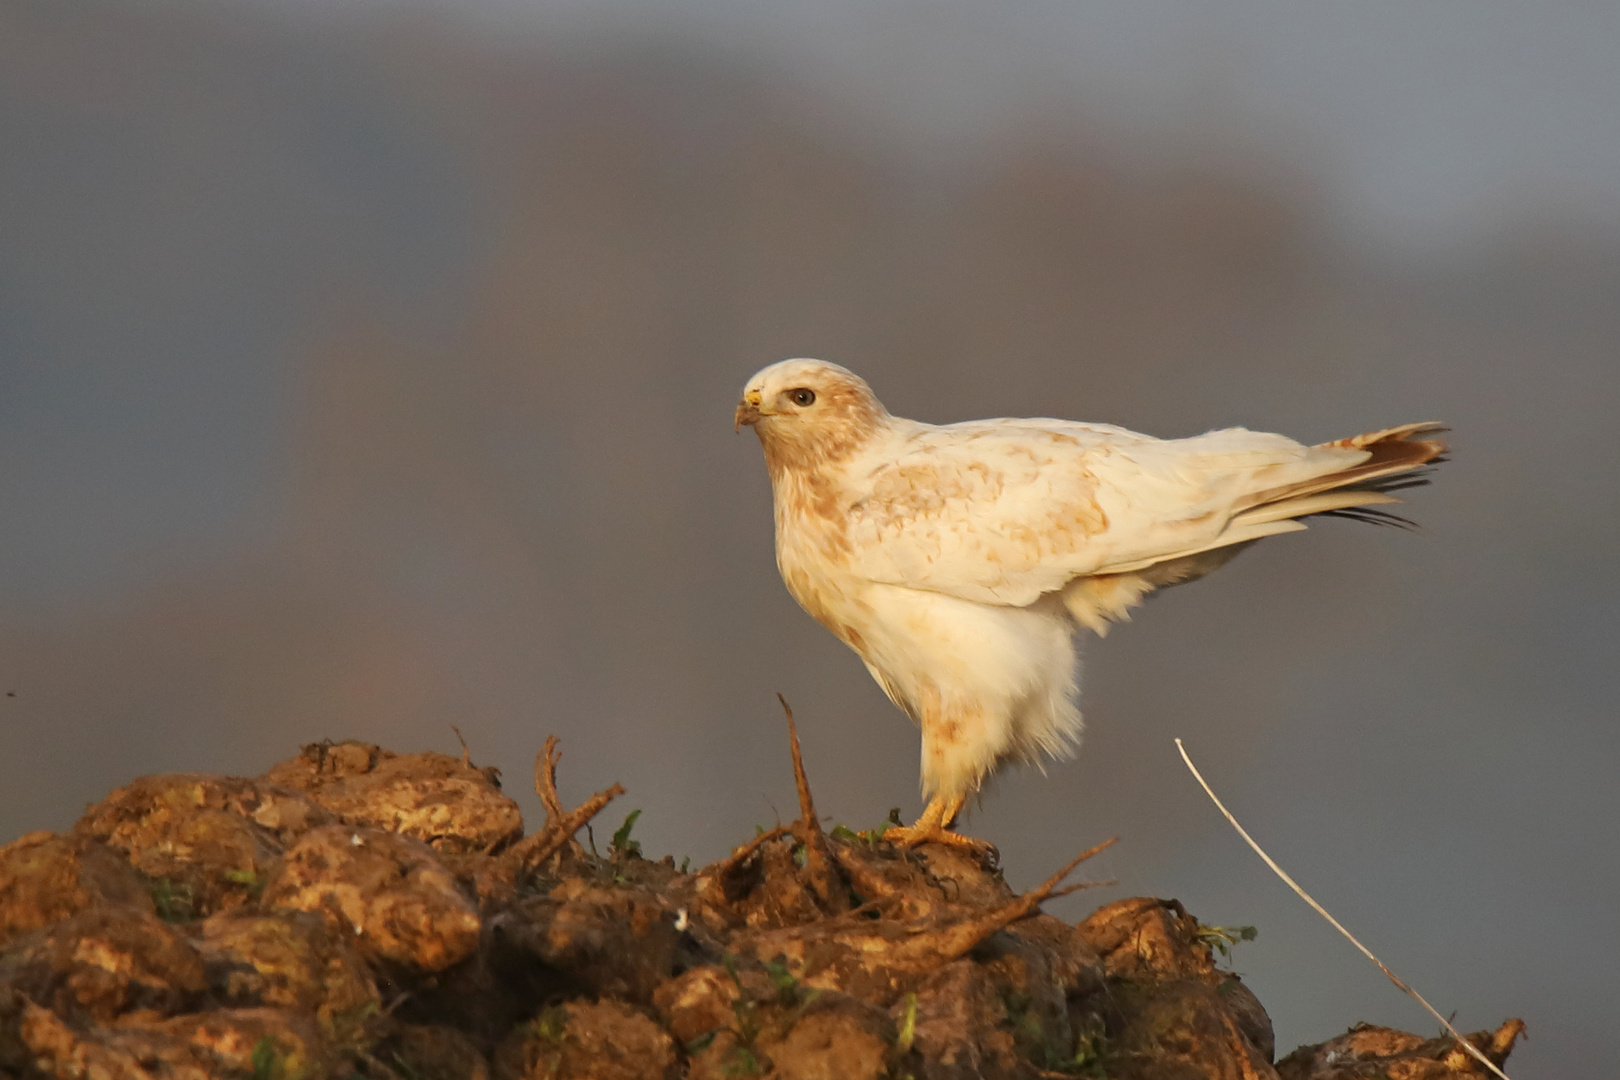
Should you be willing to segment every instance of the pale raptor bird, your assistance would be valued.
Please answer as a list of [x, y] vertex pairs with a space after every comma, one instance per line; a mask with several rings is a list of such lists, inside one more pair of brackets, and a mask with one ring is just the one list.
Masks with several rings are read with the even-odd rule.
[[735, 413], [736, 426], [752, 425], [762, 445], [774, 493], [778, 568], [793, 598], [860, 656], [890, 699], [919, 725], [922, 737], [921, 780], [928, 807], [913, 826], [888, 831], [888, 840], [974, 843], [948, 830], [965, 801], [1002, 762], [1067, 756], [1080, 736], [1074, 636], [1080, 626], [1102, 634], [1152, 590], [1206, 575], [1261, 537], [1304, 529], [1300, 518], [1320, 514], [1391, 520], [1373, 507], [1399, 502], [1390, 491], [1422, 481], [1421, 467], [1441, 459], [1440, 423], [1415, 423], [1311, 447], [1279, 435], [1234, 428], [1166, 441], [1112, 426], [1051, 419], [994, 419], [939, 426], [893, 417], [860, 378], [836, 364], [797, 358], [768, 366], [748, 380]]

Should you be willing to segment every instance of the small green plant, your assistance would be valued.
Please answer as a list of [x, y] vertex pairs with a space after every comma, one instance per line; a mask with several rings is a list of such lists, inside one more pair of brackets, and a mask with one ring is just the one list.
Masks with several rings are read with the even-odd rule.
[[902, 1055], [909, 1053], [915, 1041], [918, 999], [914, 992], [908, 992], [904, 999], [904, 1009], [895, 1045], [898, 1052]]
[[728, 1076], [754, 1076], [761, 1072], [759, 1059], [754, 1050], [754, 1045], [762, 1029], [762, 1024], [757, 1014], [756, 1005], [744, 988], [737, 970], [734, 957], [728, 954], [722, 958], [724, 966], [738, 987], [739, 993], [732, 1003], [734, 1018], [733, 1032], [735, 1040], [722, 1067], [723, 1073]]
[[722, 1066], [722, 1074], [729, 1077], [759, 1076], [763, 1071], [758, 1057], [751, 1045], [746, 1045], [739, 1041], [731, 1050], [726, 1061]]
[[782, 958], [768, 961], [764, 965], [768, 976], [777, 993], [782, 1004], [789, 1005], [796, 1004], [800, 996], [799, 983]]
[[890, 825], [886, 823], [872, 829], [857, 831], [841, 824], [834, 826], [830, 831], [831, 836], [849, 843], [860, 843], [870, 847], [877, 843]]
[[1075, 1053], [1071, 1060], [1060, 1067], [1062, 1071], [1094, 1080], [1107, 1080], [1103, 1063], [1107, 1048], [1106, 1030], [1101, 1017], [1093, 1014], [1077, 1033]]
[[1045, 1026], [1030, 994], [1008, 991], [1000, 995], [1005, 1019], [1003, 1025], [1011, 1034], [1021, 1054], [1031, 1060], [1039, 1060], [1050, 1066], [1055, 1055], [1045, 1039]]
[[613, 833], [610, 843], [610, 849], [615, 858], [640, 857], [642, 852], [640, 843], [630, 838], [635, 824], [642, 812], [639, 808], [629, 812], [621, 827]]
[[1197, 931], [1198, 939], [1216, 950], [1224, 960], [1229, 960], [1232, 948], [1240, 942], [1252, 941], [1257, 938], [1257, 928], [1253, 926], [1240, 926], [1230, 927], [1200, 925]]
[[148, 889], [159, 917], [168, 922], [184, 922], [189, 921], [196, 916], [194, 891], [188, 883], [175, 881], [167, 877], [159, 877], [148, 881]]
[[250, 1054], [254, 1080], [276, 1080], [281, 1074], [280, 1055], [274, 1040], [266, 1034], [258, 1040]]
[[521, 1028], [530, 1038], [525, 1047], [525, 1076], [555, 1077], [561, 1068], [569, 1018], [569, 1014], [562, 1005], [554, 1005], [543, 1009]]
[[560, 1044], [565, 1040], [569, 1014], [562, 1005], [555, 1005], [542, 1010], [528, 1025], [530, 1032], [539, 1039], [555, 1044]]
[[[766, 1025], [759, 1013], [759, 1003], [749, 993], [742, 981], [734, 955], [724, 954], [721, 963], [739, 990], [732, 1004], [734, 1022], [730, 1033], [735, 1037], [722, 1066], [723, 1075], [741, 1077], [760, 1075], [766, 1070], [757, 1050], [757, 1042]], [[764, 969], [782, 1005], [804, 1008], [814, 1001], [820, 991], [814, 989], [804, 990], [783, 959], [779, 958], [764, 963]]]
[[232, 869], [224, 871], [223, 877], [234, 884], [245, 886], [251, 900], [257, 901], [264, 890], [268, 879], [252, 869]]

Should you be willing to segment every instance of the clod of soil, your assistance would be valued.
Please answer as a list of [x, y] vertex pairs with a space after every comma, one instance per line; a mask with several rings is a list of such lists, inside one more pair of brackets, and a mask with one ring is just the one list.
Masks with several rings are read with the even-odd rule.
[[256, 781], [204, 775], [168, 774], [139, 778], [89, 809], [74, 829], [76, 835], [93, 838], [124, 854], [134, 869], [157, 884], [152, 894], [163, 917], [188, 918], [233, 909], [250, 901], [281, 856], [286, 844], [309, 828], [332, 820], [330, 816], [299, 794]]
[[155, 913], [155, 905], [145, 882], [123, 855], [88, 837], [61, 836], [35, 831], [0, 849], [0, 948], [4, 948], [21, 933], [45, 927], [93, 907], [127, 907], [150, 914]]
[[477, 946], [481, 925], [475, 903], [460, 890], [453, 874], [435, 858], [432, 849], [419, 840], [375, 829], [335, 825], [310, 830], [291, 847], [264, 889], [260, 905], [268, 911], [302, 911], [321, 915], [335, 932], [351, 932], [359, 948], [375, 960], [392, 962], [423, 972], [438, 972], [468, 958]]
[[270, 783], [303, 793], [341, 822], [391, 831], [423, 841], [441, 853], [493, 852], [519, 839], [523, 833], [522, 815], [515, 801], [500, 792], [498, 769], [477, 769], [464, 760], [433, 752], [400, 756], [368, 743], [311, 744], [296, 758], [272, 768], [263, 778]]
[[[1485, 1075], [1454, 1042], [1365, 1027], [1273, 1062], [1274, 1038], [1264, 1008], [1237, 976], [1218, 967], [1212, 945], [1231, 943], [1171, 900], [1135, 898], [1106, 905], [1076, 926], [1040, 912], [1073, 865], [1028, 894], [1015, 894], [995, 869], [945, 847], [898, 850], [872, 834], [822, 831], [800, 770], [801, 819], [756, 837], [719, 862], [688, 873], [644, 857], [625, 831], [604, 857], [585, 853], [573, 834], [622, 791], [615, 785], [566, 813], [555, 796], [555, 743], [549, 741], [535, 773], [548, 821], [528, 837], [495, 772], [443, 754], [400, 754], [353, 742], [317, 744], [255, 779], [180, 774], [139, 778], [90, 809], [70, 836], [33, 832], [0, 849], [0, 1076], [120, 1080], [699, 1080], [756, 1076], [796, 1080], [1100, 1077], [1184, 1080], [1433, 1080]], [[1505, 1060], [1523, 1026], [1515, 1020], [1470, 1040], [1495, 1062]]]
[[222, 1004], [235, 1007], [277, 1006], [313, 1015], [322, 1030], [334, 1035], [379, 1011], [381, 1003], [377, 984], [363, 956], [352, 943], [352, 936], [334, 929], [320, 916], [281, 912], [269, 914], [237, 912], [212, 916], [188, 928], [204, 965], [211, 996]]
[[[1447, 1080], [1480, 1069], [1476, 1061], [1449, 1038], [1429, 1038], [1360, 1023], [1341, 1036], [1318, 1045], [1299, 1048], [1276, 1065], [1281, 1080], [1361, 1080], [1368, 1077], [1386, 1077], [1390, 1080]], [[1494, 1032], [1477, 1032], [1467, 1039], [1499, 1068], [1503, 1064], [1517, 1039], [1525, 1029], [1521, 1020], [1509, 1020]]]

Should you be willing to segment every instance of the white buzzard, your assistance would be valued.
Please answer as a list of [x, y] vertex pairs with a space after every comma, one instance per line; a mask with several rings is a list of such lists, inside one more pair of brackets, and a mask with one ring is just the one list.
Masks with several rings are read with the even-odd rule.
[[919, 725], [922, 734], [921, 781], [928, 805], [916, 825], [887, 832], [891, 841], [973, 843], [948, 830], [965, 800], [1001, 762], [1068, 755], [1080, 737], [1074, 633], [1081, 625], [1102, 634], [1153, 589], [1200, 578], [1261, 537], [1306, 528], [1299, 518], [1328, 514], [1390, 520], [1372, 507], [1399, 502], [1389, 491], [1423, 480], [1412, 472], [1441, 458], [1445, 444], [1425, 436], [1444, 429], [1437, 423], [1411, 424], [1310, 447], [1280, 435], [1235, 428], [1167, 441], [1106, 425], [1047, 419], [996, 419], [936, 426], [891, 416], [860, 377], [835, 364], [799, 358], [768, 366], [748, 380], [735, 414], [736, 425], [753, 425], [762, 445], [775, 499], [777, 565], [790, 593], [809, 613], [858, 653], [887, 695]]

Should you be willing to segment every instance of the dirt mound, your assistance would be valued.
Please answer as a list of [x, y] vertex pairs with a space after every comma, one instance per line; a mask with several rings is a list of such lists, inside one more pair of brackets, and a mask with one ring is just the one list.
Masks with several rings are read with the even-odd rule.
[[[1171, 901], [1139, 898], [1108, 904], [1075, 927], [1038, 910], [1088, 852], [1031, 893], [1013, 894], [997, 871], [968, 854], [936, 845], [901, 851], [874, 833], [822, 832], [800, 772], [801, 820], [754, 837], [720, 862], [694, 871], [643, 858], [626, 821], [603, 856], [582, 850], [573, 835], [620, 792], [616, 785], [569, 813], [556, 800], [554, 740], [535, 767], [547, 825], [529, 836], [494, 772], [442, 754], [399, 755], [357, 742], [314, 745], [255, 779], [191, 775], [144, 776], [90, 809], [71, 834], [30, 833], [0, 850], [0, 1074], [125, 1080], [229, 1077], [256, 1080], [662, 1080], [759, 1076], [828, 1080], [1049, 1077], [1330, 1080], [1375, 1076], [1416, 1080], [1484, 1074], [1453, 1042], [1364, 1027], [1276, 1063], [1267, 1013], [1236, 975], [1218, 969], [1213, 950], [1226, 940]], [[1501, 1062], [1523, 1026], [1513, 1021], [1471, 1041]]]

